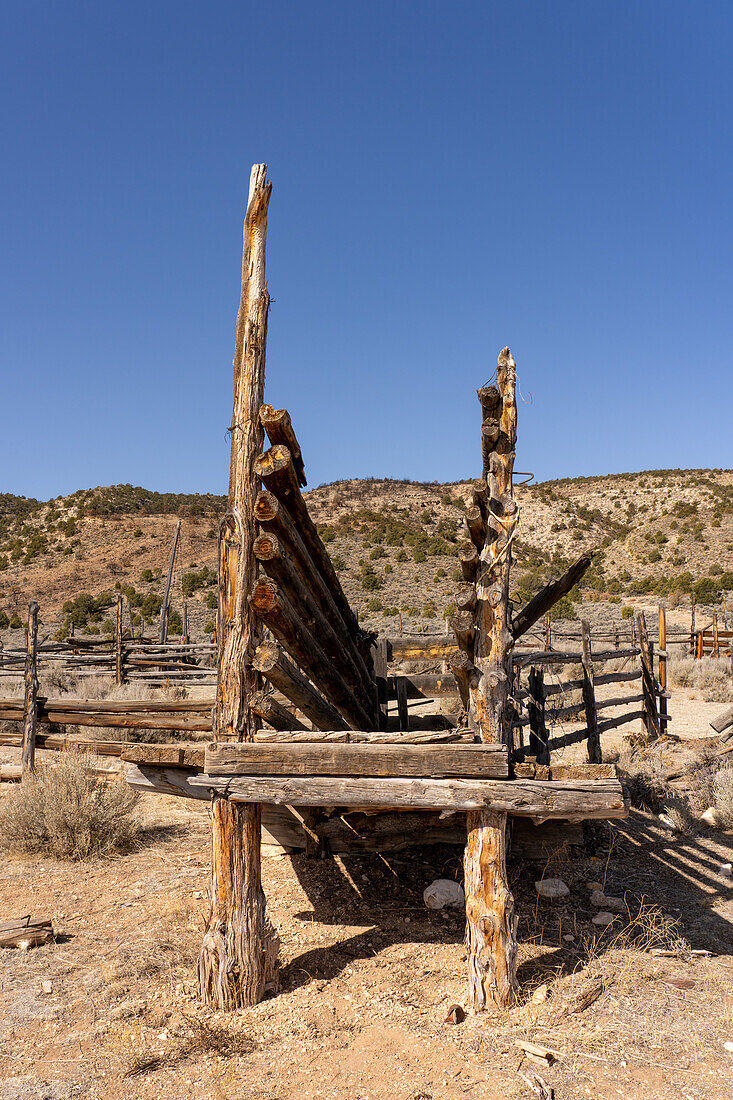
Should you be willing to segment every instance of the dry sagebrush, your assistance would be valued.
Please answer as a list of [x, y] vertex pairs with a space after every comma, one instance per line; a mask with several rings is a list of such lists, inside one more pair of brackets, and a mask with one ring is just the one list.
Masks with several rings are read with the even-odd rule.
[[112, 854], [129, 847], [139, 833], [140, 825], [136, 811], [138, 796], [124, 782], [94, 775], [92, 758], [79, 754], [65, 752], [56, 763], [42, 768], [9, 795], [0, 811], [0, 843], [6, 850], [24, 853], [42, 852], [62, 859], [77, 860]]

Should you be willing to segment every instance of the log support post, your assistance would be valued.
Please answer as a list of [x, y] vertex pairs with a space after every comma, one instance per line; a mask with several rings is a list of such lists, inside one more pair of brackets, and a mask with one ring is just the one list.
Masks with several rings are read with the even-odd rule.
[[643, 721], [648, 741], [656, 739], [660, 733], [658, 712], [656, 702], [656, 680], [654, 672], [654, 664], [653, 647], [649, 641], [644, 613], [640, 611], [636, 613], [636, 622], [639, 638], [639, 644], [641, 652], [643, 706]]
[[530, 751], [536, 758], [537, 764], [550, 765], [550, 753], [548, 745], [549, 736], [545, 719], [545, 695], [544, 672], [541, 667], [531, 667], [528, 679], [529, 692], [528, 705], [528, 713], [530, 725], [530, 734], [529, 743]]
[[659, 683], [660, 687], [659, 704], [659, 718], [660, 732], [662, 736], [666, 735], [668, 726], [667, 681], [667, 660], [666, 635], [666, 609], [660, 605], [659, 610]]
[[[510, 694], [513, 639], [509, 613], [509, 574], [512, 543], [517, 520], [517, 507], [513, 497], [512, 482], [516, 436], [516, 367], [508, 347], [498, 355], [497, 386], [483, 387], [478, 393], [483, 412], [482, 439], [483, 471], [487, 487], [485, 537], [476, 570], [476, 625], [471, 641], [466, 630], [463, 644], [472, 646], [473, 666], [468, 674], [469, 700], [469, 722], [477, 740], [503, 743], [509, 752], [512, 738]], [[468, 1001], [478, 1012], [493, 1003], [504, 1008], [515, 1000], [518, 990], [516, 970], [517, 920], [506, 874], [506, 814], [486, 809], [469, 812], [464, 863], [467, 928]]]
[[582, 620], [581, 626], [582, 634], [582, 657], [583, 679], [582, 692], [588, 736], [587, 741], [587, 755], [590, 763], [602, 763], [602, 757], [595, 696], [594, 673], [591, 650], [590, 623], [586, 620]]
[[122, 596], [118, 596], [116, 607], [115, 630], [115, 681], [117, 685], [123, 684], [124, 680], [123, 649], [123, 621], [122, 617], [123, 607], [123, 600]]
[[[234, 360], [234, 398], [231, 437], [229, 510], [222, 523], [219, 548], [218, 677], [213, 731], [215, 740], [252, 740], [260, 721], [249, 705], [249, 697], [261, 688], [261, 676], [251, 667], [262, 630], [246, 599], [256, 578], [254, 503], [257, 490], [255, 466], [264, 438], [259, 415], [264, 393], [265, 354], [269, 300], [265, 279], [265, 242], [271, 185], [266, 179], [266, 164], [253, 165], [243, 235], [242, 281]], [[261, 807], [257, 804], [235, 804], [222, 795], [212, 795], [212, 857], [211, 908], [199, 959], [198, 974], [201, 997], [218, 1010], [230, 1010], [257, 1004], [275, 980], [277, 938], [267, 918], [261, 879]]]
[[35, 755], [38, 714], [37, 698], [38, 692], [37, 661], [37, 645], [39, 605], [34, 599], [29, 602], [29, 609], [26, 644], [24, 711], [24, 723], [21, 765], [23, 778], [35, 771]]
[[713, 613], [713, 622], [712, 626], [713, 634], [713, 657], [720, 657], [719, 637], [717, 613]]

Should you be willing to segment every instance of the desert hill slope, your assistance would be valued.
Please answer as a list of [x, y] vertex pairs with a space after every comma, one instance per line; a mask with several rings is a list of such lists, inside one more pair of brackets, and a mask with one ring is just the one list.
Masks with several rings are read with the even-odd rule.
[[[83, 490], [47, 503], [0, 493], [0, 628], [19, 625], [31, 596], [39, 600], [44, 625], [58, 629], [74, 619], [78, 629], [109, 630], [107, 609], [117, 589], [128, 592], [135, 614], [150, 622], [156, 621], [173, 532], [180, 518], [182, 527], [173, 591], [173, 606], [179, 612], [185, 597], [193, 632], [202, 632], [215, 618], [216, 531], [226, 498], [212, 495], [156, 493], [126, 485]], [[526, 598], [587, 548], [600, 550], [582, 585], [586, 595], [620, 604], [625, 596], [648, 595], [676, 599], [694, 590], [701, 604], [716, 605], [733, 589], [733, 470], [664, 470], [552, 481], [517, 488], [520, 516], [513, 577], [518, 601]], [[347, 595], [364, 620], [377, 628], [390, 629], [401, 612], [405, 629], [440, 629], [457, 579], [456, 550], [464, 536], [461, 516], [470, 494], [470, 481], [446, 484], [367, 479], [334, 482], [307, 492], [308, 504], [334, 560]]]

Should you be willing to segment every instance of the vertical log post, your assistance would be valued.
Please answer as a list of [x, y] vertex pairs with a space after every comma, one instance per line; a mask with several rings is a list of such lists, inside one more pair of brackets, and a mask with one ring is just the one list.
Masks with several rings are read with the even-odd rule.
[[659, 705], [659, 716], [660, 732], [662, 736], [666, 735], [668, 724], [667, 695], [667, 660], [666, 637], [666, 609], [660, 605], [659, 610], [659, 682], [660, 686]]
[[184, 600], [183, 604], [182, 621], [182, 627], [181, 644], [186, 646], [189, 642], [188, 619], [187, 605], [187, 601]]
[[[246, 599], [257, 577], [257, 560], [254, 554], [254, 504], [257, 488], [253, 467], [264, 442], [259, 412], [263, 399], [269, 296], [265, 280], [265, 253], [268, 205], [271, 191], [264, 163], [252, 167], [248, 205], [244, 223], [241, 297], [237, 323], [234, 365], [234, 394], [228, 512], [221, 524], [219, 546], [218, 677], [213, 736], [219, 740], [252, 740], [260, 722], [247, 701], [260, 687], [261, 677], [251, 666], [262, 630]], [[257, 1004], [276, 977], [277, 938], [266, 914], [266, 904], [261, 882], [261, 805], [235, 803], [214, 794], [212, 808], [212, 861], [211, 910], [201, 949], [198, 968], [200, 992], [205, 1001], [221, 1011]]]
[[123, 605], [123, 599], [121, 595], [117, 597], [116, 607], [115, 630], [115, 681], [117, 685], [122, 684], [124, 679], [123, 662], [123, 623], [122, 619]]
[[545, 718], [545, 695], [544, 672], [541, 667], [531, 667], [529, 672], [528, 683], [529, 688], [528, 711], [530, 726], [530, 736], [529, 741], [530, 751], [535, 754], [537, 764], [550, 765], [550, 753], [548, 745], [549, 736]]
[[592, 662], [590, 625], [587, 620], [581, 620], [582, 640], [582, 660], [583, 678], [582, 693], [588, 734], [587, 743], [587, 755], [590, 763], [602, 763], [602, 754], [598, 727], [594, 681], [594, 671]]
[[695, 635], [695, 655], [696, 659], [702, 660], [704, 653], [704, 631], [697, 631]]
[[695, 631], [696, 609], [696, 598], [694, 592], [692, 592], [690, 598], [691, 616], [690, 639], [690, 651], [694, 658], [696, 655], [696, 636]]
[[26, 642], [24, 716], [22, 755], [22, 777], [27, 776], [35, 771], [35, 750], [36, 742], [38, 685], [37, 670], [37, 645], [39, 605], [34, 599], [29, 602], [29, 609]]
[[179, 520], [173, 537], [170, 554], [169, 565], [161, 610], [159, 634], [159, 642], [161, 645], [166, 642], [168, 625], [169, 613], [170, 590], [171, 586], [176, 555], [181, 528], [181, 521]]
[[656, 681], [654, 671], [653, 647], [649, 641], [644, 613], [640, 610], [636, 615], [636, 620], [639, 637], [639, 643], [641, 651], [643, 707], [643, 720], [648, 740], [656, 739], [659, 735], [659, 720], [656, 702]]
[[545, 616], [545, 650], [549, 653], [552, 649], [552, 636], [551, 617], [549, 611]]
[[[484, 473], [488, 486], [486, 537], [480, 556], [477, 575], [477, 619], [474, 643], [474, 669], [470, 678], [469, 721], [479, 740], [501, 742], [511, 748], [509, 695], [513, 638], [509, 622], [509, 574], [512, 542], [517, 520], [517, 507], [513, 497], [512, 480], [517, 419], [516, 406], [516, 367], [508, 347], [498, 355], [498, 388], [486, 387], [478, 392], [483, 411], [482, 442]], [[468, 977], [468, 999], [475, 1011], [485, 1009], [491, 1002], [506, 1007], [516, 999], [518, 988], [516, 969], [517, 941], [517, 919], [506, 873], [506, 813], [484, 809], [467, 813], [467, 844], [464, 857], [464, 882], [466, 898], [466, 946]]]
[[719, 637], [717, 613], [713, 613], [713, 657], [720, 657]]

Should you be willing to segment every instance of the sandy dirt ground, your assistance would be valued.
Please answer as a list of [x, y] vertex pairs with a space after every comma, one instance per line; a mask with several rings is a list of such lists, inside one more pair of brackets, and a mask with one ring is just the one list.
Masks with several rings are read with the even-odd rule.
[[[136, 851], [110, 860], [74, 866], [46, 858], [6, 857], [0, 860], [0, 921], [28, 914], [53, 917], [56, 943], [28, 951], [0, 950], [0, 1100], [121, 1100], [189, 1097], [216, 1100], [453, 1100], [464, 1098], [532, 1097], [532, 1074], [539, 1074], [559, 1100], [587, 1097], [716, 1100], [733, 1096], [733, 1001], [733, 880], [720, 871], [733, 857], [733, 835], [703, 827], [696, 837], [667, 832], [653, 815], [633, 810], [628, 820], [586, 829], [586, 843], [543, 863], [509, 863], [519, 918], [521, 1002], [508, 1013], [470, 1014], [457, 1024], [451, 1006], [465, 1004], [462, 910], [429, 911], [421, 892], [436, 877], [461, 879], [461, 848], [444, 845], [390, 854], [316, 859], [265, 847], [262, 875], [270, 914], [281, 938], [280, 990], [252, 1009], [228, 1015], [209, 1012], [197, 998], [196, 959], [208, 908], [209, 827], [207, 806], [147, 795], [140, 804], [146, 827]], [[670, 705], [672, 728], [683, 744], [668, 743], [669, 765], [685, 750], [685, 742], [710, 735], [709, 720], [722, 706], [676, 690]], [[624, 900], [625, 911], [605, 930], [591, 923], [590, 882], [601, 882], [607, 894]], [[571, 893], [558, 901], [539, 899], [534, 883], [547, 876], [561, 876]], [[526, 1040], [545, 1045], [558, 1055], [552, 1066], [535, 1062], [517, 1045]], [[604, 752], [624, 748], [622, 729], [604, 740]], [[589, 990], [597, 999], [580, 1009]], [[3, 762], [18, 755], [3, 749]]]

